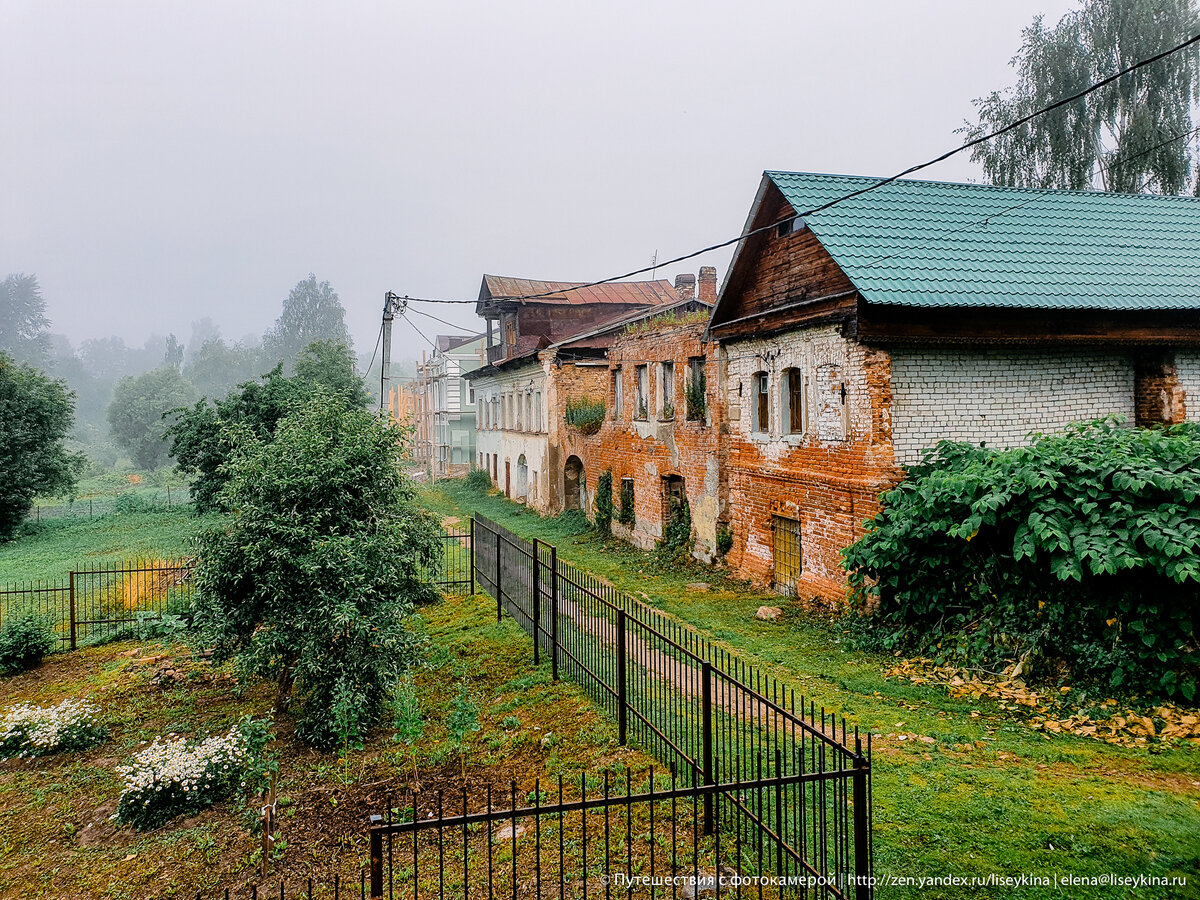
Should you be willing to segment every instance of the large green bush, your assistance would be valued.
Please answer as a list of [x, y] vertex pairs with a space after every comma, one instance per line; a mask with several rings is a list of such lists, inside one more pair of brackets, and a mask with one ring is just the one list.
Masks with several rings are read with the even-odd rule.
[[329, 748], [371, 727], [420, 645], [412, 623], [414, 604], [433, 601], [438, 596], [427, 575], [442, 548], [436, 519], [415, 505], [416, 487], [401, 469], [401, 435], [364, 409], [348, 409], [341, 398], [318, 392], [294, 415], [280, 421], [269, 443], [250, 439], [228, 465], [230, 477], [219, 498], [231, 512], [226, 523], [203, 538], [197, 567], [194, 621], [202, 645], [215, 647], [217, 658], [234, 657], [242, 674], [277, 681], [277, 710], [286, 709], [293, 694], [300, 702], [297, 734], [316, 747]]
[[844, 554], [860, 604], [877, 605], [869, 624], [882, 646], [978, 664], [1022, 661], [1022, 671], [1034, 675], [1055, 669], [1117, 688], [1191, 700], [1196, 696], [1200, 623], [1200, 426], [1186, 425], [1163, 429], [1132, 429], [1112, 420], [1073, 427], [1060, 435], [1036, 436], [1029, 447], [999, 451], [945, 441], [884, 498], [884, 511], [869, 524], [865, 536]]
[[606, 407], [603, 400], [584, 397], [570, 400], [565, 407], [564, 418], [567, 425], [576, 429], [587, 436], [598, 432], [606, 416]]
[[0, 676], [20, 673], [38, 666], [46, 656], [56, 648], [58, 641], [52, 622], [38, 615], [26, 614], [8, 618], [0, 629]]

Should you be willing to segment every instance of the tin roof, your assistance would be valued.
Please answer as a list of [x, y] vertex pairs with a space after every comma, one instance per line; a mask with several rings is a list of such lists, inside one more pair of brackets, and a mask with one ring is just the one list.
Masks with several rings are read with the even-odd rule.
[[[1191, 197], [998, 187], [976, 184], [899, 180], [803, 218], [805, 222], [868, 303], [926, 307], [993, 307], [1076, 310], [1200, 310], [1200, 199]], [[881, 180], [876, 178], [772, 171], [765, 174], [798, 214]]]
[[568, 305], [601, 304], [654, 305], [676, 301], [677, 297], [671, 282], [664, 280], [633, 282], [612, 282], [600, 285], [580, 287], [586, 283], [545, 281], [489, 275], [484, 275], [479, 299], [505, 300], [547, 294], [524, 302]]

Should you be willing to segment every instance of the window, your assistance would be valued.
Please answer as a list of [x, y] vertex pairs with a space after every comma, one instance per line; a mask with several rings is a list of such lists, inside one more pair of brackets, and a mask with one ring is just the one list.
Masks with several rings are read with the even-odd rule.
[[804, 220], [798, 217], [786, 220], [777, 224], [776, 229], [777, 237], [782, 238], [803, 230], [806, 226]]
[[[534, 407], [533, 430], [539, 432], [543, 431], [542, 398], [542, 393], [539, 391], [534, 394]], [[536, 486], [535, 488], [535, 496], [536, 494]]]
[[643, 364], [636, 367], [636, 401], [635, 418], [639, 420], [646, 420], [648, 416], [648, 366]]
[[614, 418], [620, 418], [623, 411], [623, 399], [622, 368], [619, 366], [612, 370], [611, 376], [612, 380], [614, 400], [613, 399], [614, 413]]
[[847, 402], [847, 389], [841, 365], [831, 363], [818, 366], [815, 371], [816, 387], [814, 412], [817, 436], [820, 440], [837, 441], [844, 440], [847, 432], [848, 407]]
[[788, 593], [792, 593], [802, 574], [802, 544], [801, 523], [797, 520], [774, 515], [772, 520], [773, 532], [774, 584], [777, 591]]
[[758, 372], [753, 377], [752, 414], [752, 432], [765, 434], [770, 432], [770, 414], [769, 375], [765, 372]]
[[675, 419], [675, 391], [674, 362], [667, 361], [660, 364], [660, 401], [659, 418], [663, 421], [669, 421]]
[[786, 434], [800, 435], [805, 432], [804, 379], [802, 371], [797, 368], [790, 368], [783, 371], [782, 386], [782, 402], [783, 420], [786, 426]]
[[687, 409], [686, 416], [689, 421], [704, 421], [706, 416], [706, 388], [705, 357], [691, 357], [688, 362], [688, 379], [686, 387], [686, 401]]
[[535, 430], [532, 417], [532, 394], [526, 393], [524, 396], [524, 420], [525, 430], [530, 431]]

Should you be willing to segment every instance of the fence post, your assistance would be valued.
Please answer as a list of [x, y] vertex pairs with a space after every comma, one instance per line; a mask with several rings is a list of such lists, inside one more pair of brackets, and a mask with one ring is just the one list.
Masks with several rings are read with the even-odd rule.
[[539, 540], [534, 537], [532, 553], [532, 624], [533, 648], [533, 662], [535, 666], [540, 665], [540, 579]]
[[552, 680], [557, 681], [559, 677], [559, 644], [558, 637], [559, 595], [557, 557], [557, 548], [553, 544], [550, 548], [551, 554], [551, 590], [552, 610], [551, 633], [552, 669]]
[[501, 536], [497, 526], [496, 537], [496, 559], [495, 582], [497, 610], [497, 622], [500, 622], [502, 618], [502, 599], [501, 576]]
[[470, 591], [472, 597], [476, 592], [476, 578], [475, 565], [476, 561], [475, 552], [475, 519], [473, 515], [470, 521], [469, 531], [470, 537], [469, 559], [470, 575]]
[[852, 776], [854, 816], [854, 871], [856, 879], [855, 896], [856, 900], [869, 900], [874, 895], [869, 880], [871, 870], [868, 797], [868, 763], [862, 752], [861, 740], [856, 735], [855, 746], [854, 772]]
[[[715, 783], [713, 769], [713, 722], [712, 699], [712, 663], [705, 660], [702, 669], [702, 718], [703, 734], [702, 763], [704, 784], [711, 785]], [[704, 831], [706, 835], [713, 833], [713, 794], [710, 792], [705, 794], [704, 811]]]
[[626, 666], [626, 637], [627, 613], [621, 608], [618, 612], [617, 623], [617, 687], [619, 743], [624, 746], [627, 741], [627, 695]]
[[70, 627], [70, 644], [71, 650], [77, 649], [77, 624], [76, 603], [75, 572], [71, 570], [69, 583]]
[[378, 829], [383, 817], [373, 814], [370, 818], [371, 823], [370, 838], [370, 898], [383, 898], [383, 881], [382, 834]]

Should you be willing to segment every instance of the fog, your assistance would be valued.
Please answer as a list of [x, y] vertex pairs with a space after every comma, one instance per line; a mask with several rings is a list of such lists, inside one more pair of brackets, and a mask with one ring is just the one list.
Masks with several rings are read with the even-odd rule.
[[[1021, 30], [1039, 11], [1056, 21], [1067, 2], [794, 2], [422, 3], [116, 2], [77, 4], [0, 0], [5, 49], [0, 56], [0, 272], [37, 274], [55, 331], [79, 343], [116, 334], [137, 348], [173, 332], [186, 346], [194, 323], [207, 317], [228, 341], [260, 335], [272, 325], [289, 290], [311, 272], [338, 291], [358, 351], [369, 356], [377, 336], [384, 292], [471, 299], [484, 272], [564, 280], [600, 279], [736, 235], [765, 167], [884, 176], [955, 146], [973, 98], [1009, 84]], [[922, 174], [949, 181], [980, 177], [965, 154]], [[427, 345], [402, 323], [396, 327], [396, 358], [419, 356]], [[724, 275], [728, 249], [655, 274], [665, 277], [711, 263]], [[470, 307], [440, 307], [440, 317], [472, 328]], [[421, 319], [426, 334], [450, 330]]]

